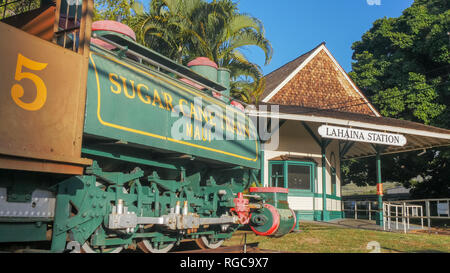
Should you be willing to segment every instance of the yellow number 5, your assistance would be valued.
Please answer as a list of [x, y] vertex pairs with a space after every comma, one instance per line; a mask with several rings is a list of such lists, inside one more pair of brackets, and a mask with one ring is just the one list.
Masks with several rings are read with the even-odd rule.
[[12, 98], [17, 105], [26, 110], [31, 111], [35, 111], [41, 109], [44, 105], [46, 101], [47, 97], [47, 89], [42, 79], [36, 75], [32, 73], [26, 72], [22, 72], [22, 67], [28, 68], [28, 69], [36, 71], [43, 70], [49, 64], [45, 63], [42, 63], [31, 60], [18, 53], [17, 64], [15, 74], [15, 80], [20, 81], [23, 79], [29, 79], [35, 84], [36, 88], [36, 96], [33, 101], [28, 103], [24, 102], [20, 99], [24, 94], [24, 90], [21, 84], [14, 84], [11, 89], [11, 94]]

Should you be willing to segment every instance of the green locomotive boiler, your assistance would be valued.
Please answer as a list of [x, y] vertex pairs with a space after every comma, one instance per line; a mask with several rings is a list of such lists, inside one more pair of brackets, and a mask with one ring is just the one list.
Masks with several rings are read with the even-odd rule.
[[256, 125], [229, 96], [230, 72], [205, 58], [197, 58], [185, 67], [135, 42], [134, 32], [125, 25], [111, 21], [91, 22], [92, 1], [84, 0], [81, 5], [70, 6], [64, 1], [42, 2], [40, 7], [2, 20], [0, 30], [4, 38], [0, 43], [0, 50], [4, 61], [1, 66], [0, 153], [0, 246], [21, 242], [51, 241], [51, 251], [58, 252], [73, 248], [85, 252], [119, 252], [125, 249], [140, 249], [145, 252], [167, 252], [184, 239], [195, 240], [200, 248], [217, 248], [241, 226], [250, 225], [257, 234], [282, 236], [295, 227], [295, 215], [287, 206], [287, 195], [281, 195], [279, 189], [249, 190], [250, 185], [257, 183], [260, 169], [260, 145]]

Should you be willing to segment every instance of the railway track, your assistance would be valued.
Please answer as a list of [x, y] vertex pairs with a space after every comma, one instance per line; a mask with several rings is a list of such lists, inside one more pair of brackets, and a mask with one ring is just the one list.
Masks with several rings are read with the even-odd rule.
[[266, 249], [262, 249], [258, 247], [258, 243], [250, 243], [246, 244], [233, 246], [229, 246], [221, 247], [214, 249], [201, 249], [191, 250], [175, 251], [171, 253], [284, 253], [280, 251]]

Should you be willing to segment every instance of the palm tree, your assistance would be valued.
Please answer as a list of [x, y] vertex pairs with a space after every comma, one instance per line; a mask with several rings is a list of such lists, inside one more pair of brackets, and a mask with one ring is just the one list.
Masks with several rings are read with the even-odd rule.
[[184, 64], [193, 59], [200, 56], [208, 57], [220, 66], [231, 70], [232, 82], [232, 88], [231, 93], [239, 99], [250, 103], [255, 102], [264, 88], [264, 80], [261, 69], [257, 64], [251, 63], [241, 51], [248, 46], [255, 46], [263, 50], [265, 57], [265, 65], [270, 62], [272, 55], [272, 47], [269, 41], [265, 38], [264, 29], [261, 21], [247, 14], [239, 13], [237, 5], [230, 0], [215, 0], [209, 3], [204, 0], [150, 0], [150, 13], [141, 12], [133, 27], [136, 31], [140, 42], [179, 62]]

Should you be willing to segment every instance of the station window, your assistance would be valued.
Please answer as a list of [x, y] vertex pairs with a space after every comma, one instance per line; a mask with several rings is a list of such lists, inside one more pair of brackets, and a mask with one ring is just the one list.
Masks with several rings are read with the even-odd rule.
[[274, 187], [285, 187], [284, 182], [284, 164], [280, 163], [273, 163], [275, 164], [271, 164], [270, 171], [271, 169], [271, 185]]
[[331, 193], [332, 195], [336, 195], [336, 169], [332, 167], [331, 168]]
[[271, 179], [270, 186], [275, 187], [280, 187], [292, 189], [297, 191], [308, 192], [314, 192], [314, 179], [315, 163], [311, 162], [293, 161], [269, 161], [269, 175]]
[[309, 166], [293, 164], [288, 164], [288, 188], [295, 189], [307, 190], [311, 190], [311, 169]]

